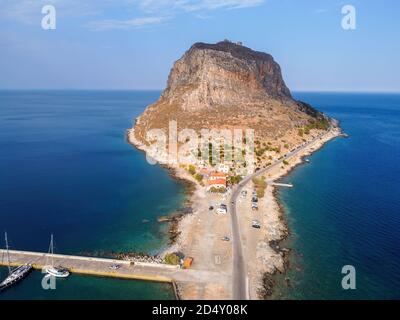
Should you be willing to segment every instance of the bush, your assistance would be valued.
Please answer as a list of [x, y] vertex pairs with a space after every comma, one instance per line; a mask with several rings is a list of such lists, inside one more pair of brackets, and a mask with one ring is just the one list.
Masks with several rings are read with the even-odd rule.
[[290, 164], [289, 163], [287, 160], [283, 160], [283, 164], [286, 165]]
[[260, 198], [264, 197], [265, 193], [265, 188], [258, 188], [257, 191], [257, 197]]
[[235, 175], [237, 176], [232, 176], [229, 178], [230, 184], [235, 185], [233, 184], [238, 184], [242, 179], [243, 178], [239, 175]]
[[201, 174], [197, 173], [194, 175], [194, 177], [198, 182], [202, 182], [203, 178], [203, 176]]
[[174, 265], [178, 265], [180, 262], [180, 258], [174, 253], [170, 253], [165, 256], [164, 260], [166, 264]]
[[210, 190], [210, 192], [215, 193], [225, 193], [226, 191], [226, 189], [221, 187], [220, 188], [212, 187]]
[[194, 165], [189, 165], [188, 167], [188, 171], [191, 175], [195, 175], [196, 174], [196, 170]]
[[298, 128], [298, 135], [301, 137], [303, 137], [304, 133], [304, 131], [301, 127], [299, 130]]
[[258, 199], [264, 197], [265, 193], [265, 190], [267, 186], [266, 178], [267, 177], [263, 176], [260, 178], [253, 178], [252, 181], [256, 189]]

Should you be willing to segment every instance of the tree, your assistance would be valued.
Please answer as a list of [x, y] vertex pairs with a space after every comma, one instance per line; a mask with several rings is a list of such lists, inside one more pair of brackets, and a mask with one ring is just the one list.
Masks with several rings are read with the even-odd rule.
[[242, 177], [240, 175], [236, 175], [234, 176], [230, 176], [229, 180], [231, 185], [238, 184], [242, 179]]
[[196, 170], [194, 165], [189, 165], [188, 167], [188, 171], [191, 175], [195, 175], [196, 174]]
[[194, 177], [199, 183], [202, 182], [203, 178], [203, 176], [201, 174], [197, 173], [194, 175]]
[[180, 258], [174, 253], [169, 253], [165, 256], [164, 260], [166, 264], [174, 265], [178, 265], [180, 261]]

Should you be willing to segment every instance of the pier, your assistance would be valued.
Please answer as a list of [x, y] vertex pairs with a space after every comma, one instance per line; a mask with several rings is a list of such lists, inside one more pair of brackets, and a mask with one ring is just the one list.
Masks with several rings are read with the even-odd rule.
[[293, 184], [286, 183], [282, 183], [270, 182], [269, 184], [273, 186], [286, 187], [292, 188], [293, 186]]
[[[137, 262], [126, 260], [111, 259], [80, 256], [54, 254], [54, 264], [68, 268], [71, 273], [86, 275], [108, 277], [124, 279], [141, 280], [172, 283], [177, 282], [188, 282], [201, 283], [226, 281], [226, 276], [218, 272], [206, 270], [186, 269], [181, 269], [179, 266], [155, 263]], [[16, 267], [27, 263], [32, 264], [33, 268], [41, 271], [45, 265], [49, 264], [50, 259], [50, 255], [47, 253], [24, 251], [9, 250], [10, 260], [10, 265]], [[6, 250], [0, 249], [0, 266], [7, 266]], [[120, 267], [117, 271], [109, 268], [114, 264], [118, 264]]]

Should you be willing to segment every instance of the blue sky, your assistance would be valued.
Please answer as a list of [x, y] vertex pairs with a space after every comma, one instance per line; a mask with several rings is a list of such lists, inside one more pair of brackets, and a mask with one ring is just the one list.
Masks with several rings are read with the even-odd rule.
[[[352, 1], [318, 0], [115, 0], [0, 0], [0, 89], [164, 89], [171, 65], [195, 42], [217, 42], [226, 38], [235, 41], [241, 41], [250, 48], [270, 53], [281, 66], [285, 81], [291, 90], [306, 91], [377, 91], [400, 92], [400, 2], [396, 0], [356, 0]], [[57, 30], [45, 30], [41, 29], [42, 5], [54, 4], [57, 14]], [[356, 30], [344, 30], [341, 26], [342, 15], [341, 8], [348, 3], [356, 8], [357, 20]]]

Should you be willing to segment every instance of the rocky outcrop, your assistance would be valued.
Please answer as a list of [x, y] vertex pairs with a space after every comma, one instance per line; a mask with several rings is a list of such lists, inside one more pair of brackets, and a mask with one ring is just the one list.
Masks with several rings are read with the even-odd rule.
[[167, 87], [160, 100], [172, 104], [179, 104], [183, 110], [192, 111], [223, 106], [227, 107], [252, 101], [263, 101], [269, 98], [291, 98], [290, 92], [283, 81], [280, 68], [270, 55], [252, 50], [248, 48], [225, 41], [215, 44], [196, 43], [187, 51], [181, 59], [176, 62], [170, 74]]
[[305, 125], [312, 118], [322, 117], [322, 114], [307, 104], [294, 100], [282, 77], [280, 66], [276, 63], [271, 55], [261, 52], [254, 51], [244, 46], [227, 41], [214, 44], [196, 43], [174, 64], [168, 79], [167, 87], [157, 102], [147, 108], [139, 118], [135, 127], [135, 134], [137, 139], [146, 144], [146, 131], [155, 128], [160, 129], [167, 128], [169, 120], [177, 120], [178, 128], [189, 128], [197, 130], [204, 128], [254, 128], [257, 136], [268, 138], [276, 138], [284, 134], [288, 130]]

